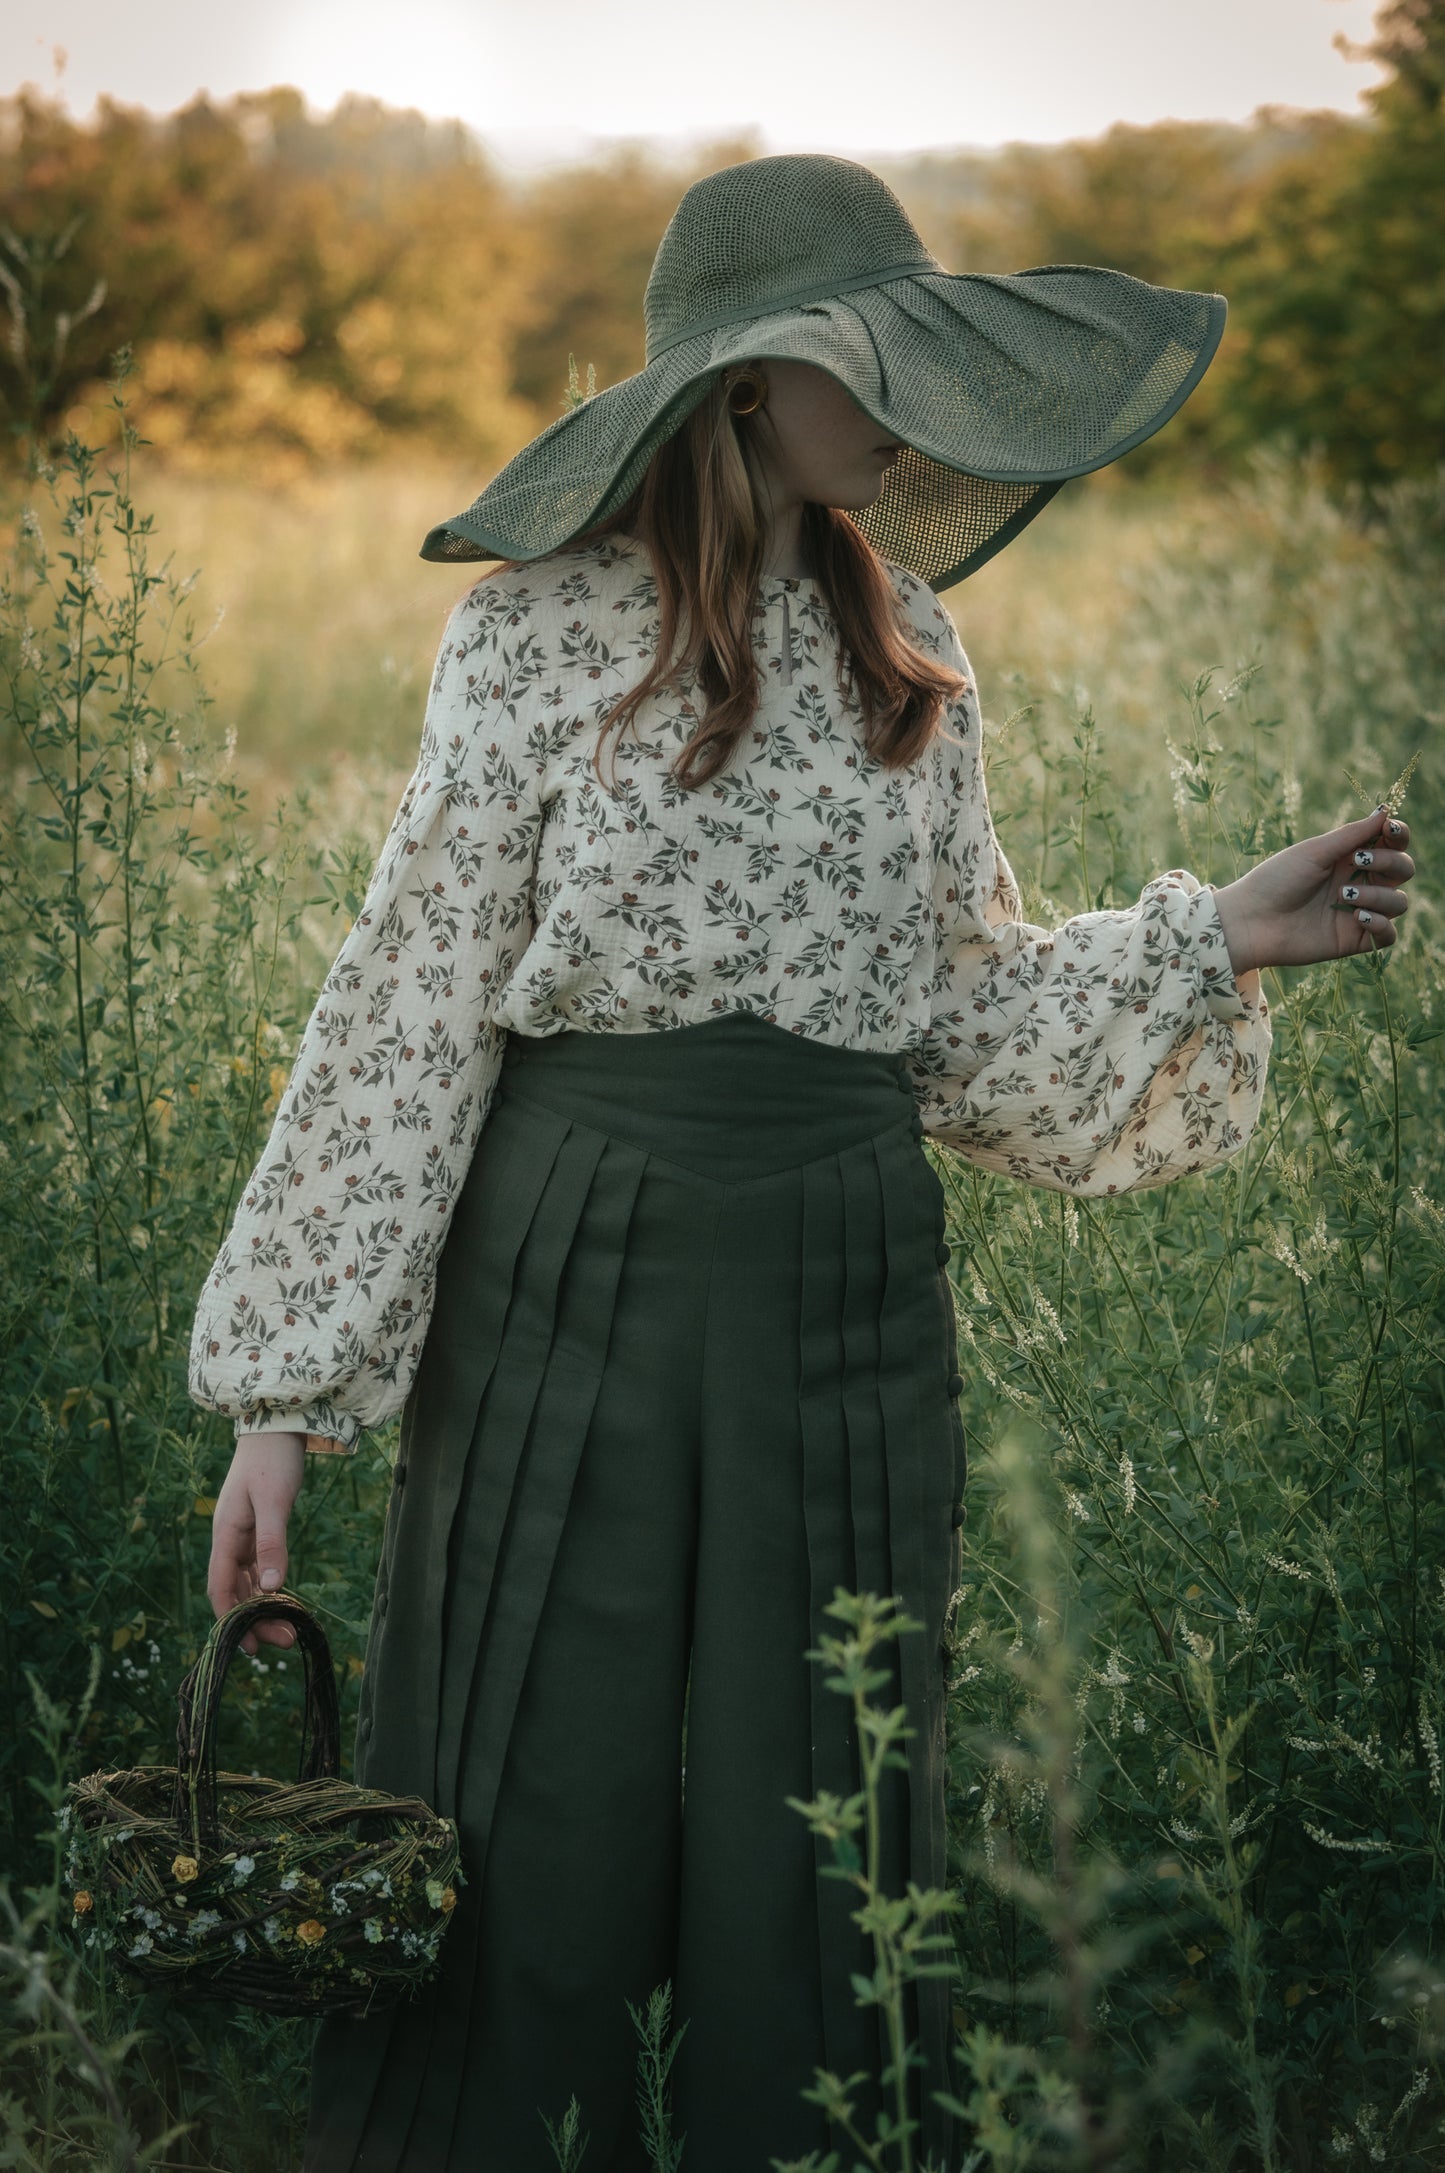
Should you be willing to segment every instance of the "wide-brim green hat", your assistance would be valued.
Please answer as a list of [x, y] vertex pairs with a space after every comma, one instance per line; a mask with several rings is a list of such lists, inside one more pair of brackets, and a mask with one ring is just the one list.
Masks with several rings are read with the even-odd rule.
[[1186, 400], [1216, 352], [1227, 312], [1223, 296], [1157, 286], [1110, 268], [1055, 264], [1008, 275], [950, 273], [930, 254], [893, 191], [866, 166], [825, 154], [778, 154], [723, 168], [687, 188], [659, 244], [645, 295], [646, 367], [566, 412], [514, 455], [466, 510], [429, 531], [420, 554], [428, 560], [533, 559], [555, 550], [624, 505], [660, 447], [684, 421], [720, 372], [752, 359], [791, 358], [827, 370], [903, 451], [885, 473], [877, 500], [850, 515], [875, 549], [940, 591], [974, 571], [1021, 531], [1065, 481], [1108, 465], [1156, 432]]

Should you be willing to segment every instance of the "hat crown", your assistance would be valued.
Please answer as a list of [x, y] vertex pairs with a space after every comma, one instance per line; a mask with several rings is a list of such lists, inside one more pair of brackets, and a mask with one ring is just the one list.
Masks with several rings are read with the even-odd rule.
[[927, 250], [897, 196], [874, 172], [856, 162], [825, 154], [780, 154], [725, 167], [691, 185], [681, 198], [657, 249], [644, 300], [647, 360], [682, 338], [724, 324], [762, 317], [807, 297], [863, 285], [871, 279], [942, 268]]

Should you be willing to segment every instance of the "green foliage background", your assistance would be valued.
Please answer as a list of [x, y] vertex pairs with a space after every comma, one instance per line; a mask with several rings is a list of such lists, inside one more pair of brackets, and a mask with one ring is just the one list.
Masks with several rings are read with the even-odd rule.
[[[318, 119], [291, 88], [212, 103], [204, 98], [164, 119], [104, 101], [91, 125], [32, 92], [0, 102], [0, 281], [44, 267], [47, 306], [69, 320], [62, 353], [0, 355], [0, 394], [13, 426], [94, 433], [107, 412], [102, 382], [110, 353], [124, 341], [136, 348], [135, 418], [174, 466], [281, 478], [330, 461], [432, 449], [476, 481], [559, 413], [567, 349], [589, 358], [604, 386], [643, 367], [642, 296], [654, 251], [682, 188], [699, 175], [758, 151], [751, 137], [715, 143], [685, 168], [663, 167], [632, 148], [515, 188], [464, 129], [354, 98]], [[1118, 126], [1093, 142], [878, 162], [941, 261], [960, 271], [1008, 271], [1043, 262], [1104, 262], [1152, 281], [1224, 291], [1232, 313], [1219, 359], [1175, 426], [1130, 463], [1133, 474], [1207, 459], [1231, 467], [1262, 438], [1321, 451], [1332, 476], [1372, 481], [1429, 473], [1444, 454], [1445, 0], [1388, 0], [1367, 51], [1388, 69], [1364, 119], [1263, 109], [1249, 125]]]

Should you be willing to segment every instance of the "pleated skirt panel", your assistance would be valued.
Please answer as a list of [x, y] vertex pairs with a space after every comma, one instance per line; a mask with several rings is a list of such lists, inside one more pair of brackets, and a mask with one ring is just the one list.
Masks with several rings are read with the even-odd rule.
[[[589, 2142], [583, 2173], [642, 2173], [633, 2010], [668, 1979], [683, 2036], [672, 2078], [673, 2123], [690, 2173], [765, 2173], [770, 2160], [843, 2145], [801, 2095], [818, 2067], [875, 2077], [889, 2056], [880, 2011], [856, 2004], [852, 1975], [873, 1970], [872, 1945], [851, 1920], [857, 1890], [819, 1873], [832, 1856], [787, 1801], [861, 1786], [851, 1708], [804, 1652], [838, 1624], [824, 1612], [838, 1587], [894, 1594], [926, 1627], [897, 1641], [886, 1700], [908, 1706], [907, 1769], [884, 1772], [882, 1884], [945, 1884], [943, 1628], [959, 1572], [958, 1521], [966, 1471], [940, 1185], [927, 1160], [907, 1078], [895, 1058], [826, 1047], [739, 1012], [664, 1033], [514, 1037], [448, 1233], [424, 1355], [405, 1410], [367, 1647], [355, 1761], [358, 1780], [418, 1792], [459, 1821], [466, 1878], [435, 1979], [415, 2001], [318, 2031], [305, 2173], [552, 2173], [548, 2133], [575, 2094]], [[912, 2097], [933, 2165], [952, 2169], [958, 2140], [930, 2093], [951, 2083], [949, 1986], [929, 1979], [911, 1993], [907, 2023], [927, 2062]], [[856, 2093], [867, 2133], [878, 2101], [870, 2081]]]

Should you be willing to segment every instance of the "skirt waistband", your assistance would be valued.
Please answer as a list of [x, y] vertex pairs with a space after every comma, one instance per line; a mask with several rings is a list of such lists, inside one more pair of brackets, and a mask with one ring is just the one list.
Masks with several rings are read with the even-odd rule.
[[894, 1053], [844, 1049], [736, 1010], [679, 1028], [627, 1031], [566, 1029], [546, 1038], [508, 1032], [497, 1096], [533, 1103], [718, 1178], [743, 1177], [795, 1166], [912, 1122], [915, 1139], [923, 1132], [904, 1056]]

